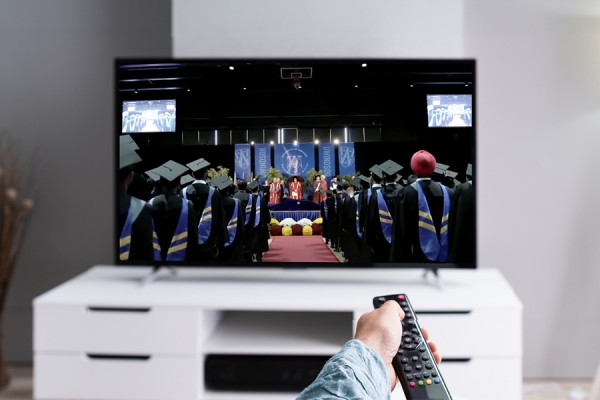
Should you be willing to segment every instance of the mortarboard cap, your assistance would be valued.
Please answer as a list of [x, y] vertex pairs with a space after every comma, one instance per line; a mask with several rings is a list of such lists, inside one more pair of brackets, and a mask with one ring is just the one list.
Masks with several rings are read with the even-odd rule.
[[449, 166], [444, 164], [437, 163], [432, 177], [436, 180], [440, 180], [444, 178], [445, 177], [445, 173]]
[[233, 182], [229, 177], [225, 176], [221, 176], [216, 178], [212, 181], [212, 185], [218, 189], [219, 190], [223, 190], [233, 185]]
[[256, 181], [252, 181], [252, 182], [248, 184], [248, 188], [253, 191], [257, 189], [259, 187], [259, 183]]
[[445, 175], [453, 179], [457, 177], [458, 175], [458, 173], [453, 171], [447, 170], [446, 171]]
[[191, 175], [187, 174], [180, 178], [180, 184], [181, 186], [189, 184], [195, 180]]
[[467, 177], [471, 177], [473, 176], [472, 171], [472, 164], [469, 163], [467, 166], [466, 173]]
[[370, 184], [370, 180], [369, 177], [367, 177], [363, 175], [359, 175], [357, 178], [361, 181], [367, 184]]
[[170, 182], [172, 182], [179, 178], [188, 172], [188, 168], [176, 162], [171, 160], [151, 171], [157, 174], [162, 178]]
[[379, 165], [375, 165], [368, 170], [374, 175], [382, 179], [383, 177], [383, 172]]
[[379, 166], [385, 175], [391, 176], [398, 173], [399, 171], [403, 169], [403, 167], [390, 159]]
[[462, 184], [461, 183], [459, 180], [455, 179], [453, 179], [455, 187], [457, 187]]
[[121, 135], [120, 138], [120, 148], [130, 148], [134, 150], [138, 150], [139, 148], [133, 139], [130, 135]]
[[357, 188], [361, 188], [361, 181], [360, 177], [355, 177], [350, 183], [353, 187]]
[[146, 171], [145, 173], [152, 181], [157, 182], [160, 180], [160, 175], [155, 172], [154, 169], [152, 170]]
[[136, 151], [131, 148], [128, 148], [120, 152], [120, 165], [119, 169], [122, 169], [133, 165], [142, 161], [141, 157], [138, 155]]
[[408, 184], [408, 180], [404, 179], [403, 178], [402, 182], [404, 186], [407, 186]]
[[209, 162], [202, 158], [199, 159], [185, 165], [194, 172], [195, 172], [203, 168], [205, 168], [211, 165]]

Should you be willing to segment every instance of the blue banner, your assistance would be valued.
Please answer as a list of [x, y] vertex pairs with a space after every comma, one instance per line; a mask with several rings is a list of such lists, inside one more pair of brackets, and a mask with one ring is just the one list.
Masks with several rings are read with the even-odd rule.
[[251, 173], [251, 157], [250, 144], [235, 144], [234, 148], [235, 150], [235, 178], [249, 180]]
[[335, 175], [335, 148], [333, 143], [329, 142], [320, 142], [318, 151], [319, 163], [319, 169], [323, 171], [327, 178], [327, 182], [331, 182], [331, 178]]
[[271, 165], [271, 157], [270, 144], [254, 144], [254, 176], [261, 174], [263, 175], [263, 178], [259, 179], [260, 183], [264, 184], [267, 178], [267, 173]]
[[301, 143], [296, 145], [292, 144], [276, 144], [274, 151], [274, 167], [280, 171], [284, 177], [288, 177], [298, 175], [307, 178], [306, 174], [311, 168], [315, 168], [314, 147], [314, 143]]
[[338, 147], [339, 163], [339, 168], [340, 176], [342, 177], [346, 175], [353, 175], [356, 171], [354, 142], [348, 143], [339, 143]]

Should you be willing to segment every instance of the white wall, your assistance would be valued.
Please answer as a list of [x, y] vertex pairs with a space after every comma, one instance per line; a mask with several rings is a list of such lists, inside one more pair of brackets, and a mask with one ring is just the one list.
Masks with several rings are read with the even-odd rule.
[[491, 0], [434, 0], [420, 1], [384, 0], [373, 2], [353, 0], [308, 0], [300, 3], [280, 0], [173, 0], [173, 50], [176, 57], [382, 57], [417, 58], [472, 57], [478, 59], [478, 186], [480, 267], [496, 267], [503, 271], [524, 303], [524, 373], [526, 377], [590, 377], [600, 359], [600, 290], [600, 244], [600, 188], [596, 181], [600, 168], [596, 154], [600, 148], [600, 3], [582, 0]]

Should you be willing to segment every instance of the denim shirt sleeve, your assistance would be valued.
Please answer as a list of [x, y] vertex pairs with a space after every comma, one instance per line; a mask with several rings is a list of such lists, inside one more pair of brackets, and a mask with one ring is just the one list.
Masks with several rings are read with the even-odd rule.
[[315, 381], [301, 393], [297, 400], [343, 399], [347, 400], [362, 399], [387, 400], [391, 399], [390, 382], [387, 370], [380, 356], [369, 347], [358, 340], [351, 340], [345, 344], [341, 351], [330, 359], [325, 365]]

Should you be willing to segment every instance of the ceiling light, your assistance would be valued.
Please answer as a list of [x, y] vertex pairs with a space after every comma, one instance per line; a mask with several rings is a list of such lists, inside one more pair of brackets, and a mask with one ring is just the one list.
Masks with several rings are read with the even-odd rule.
[[192, 90], [188, 88], [187, 91], [190, 92]]
[[297, 145], [299, 143], [296, 141], [294, 141], [294, 145]]
[[274, 143], [274, 141], [270, 141], [270, 144], [273, 145]]
[[367, 65], [368, 64], [364, 63], [363, 62], [362, 67], [366, 67]]
[[410, 87], [414, 87], [413, 83], [412, 85], [411, 83]]
[[138, 93], [137, 89], [133, 91], [135, 92], [134, 93], [138, 94], [136, 93]]
[[317, 140], [314, 141], [315, 144], [318, 144], [319, 142], [318, 138]]
[[250, 141], [252, 142], [249, 144], [254, 145], [254, 141]]
[[355, 88], [358, 88], [358, 85], [355, 85]]
[[334, 139], [334, 144], [339, 144], [339, 140], [338, 139]]
[[246, 90], [245, 86], [243, 89], [244, 90]]
[[470, 85], [466, 84], [464, 85], [467, 87]]
[[230, 71], [231, 70], [234, 70], [234, 67], [233, 66], [229, 66]]

